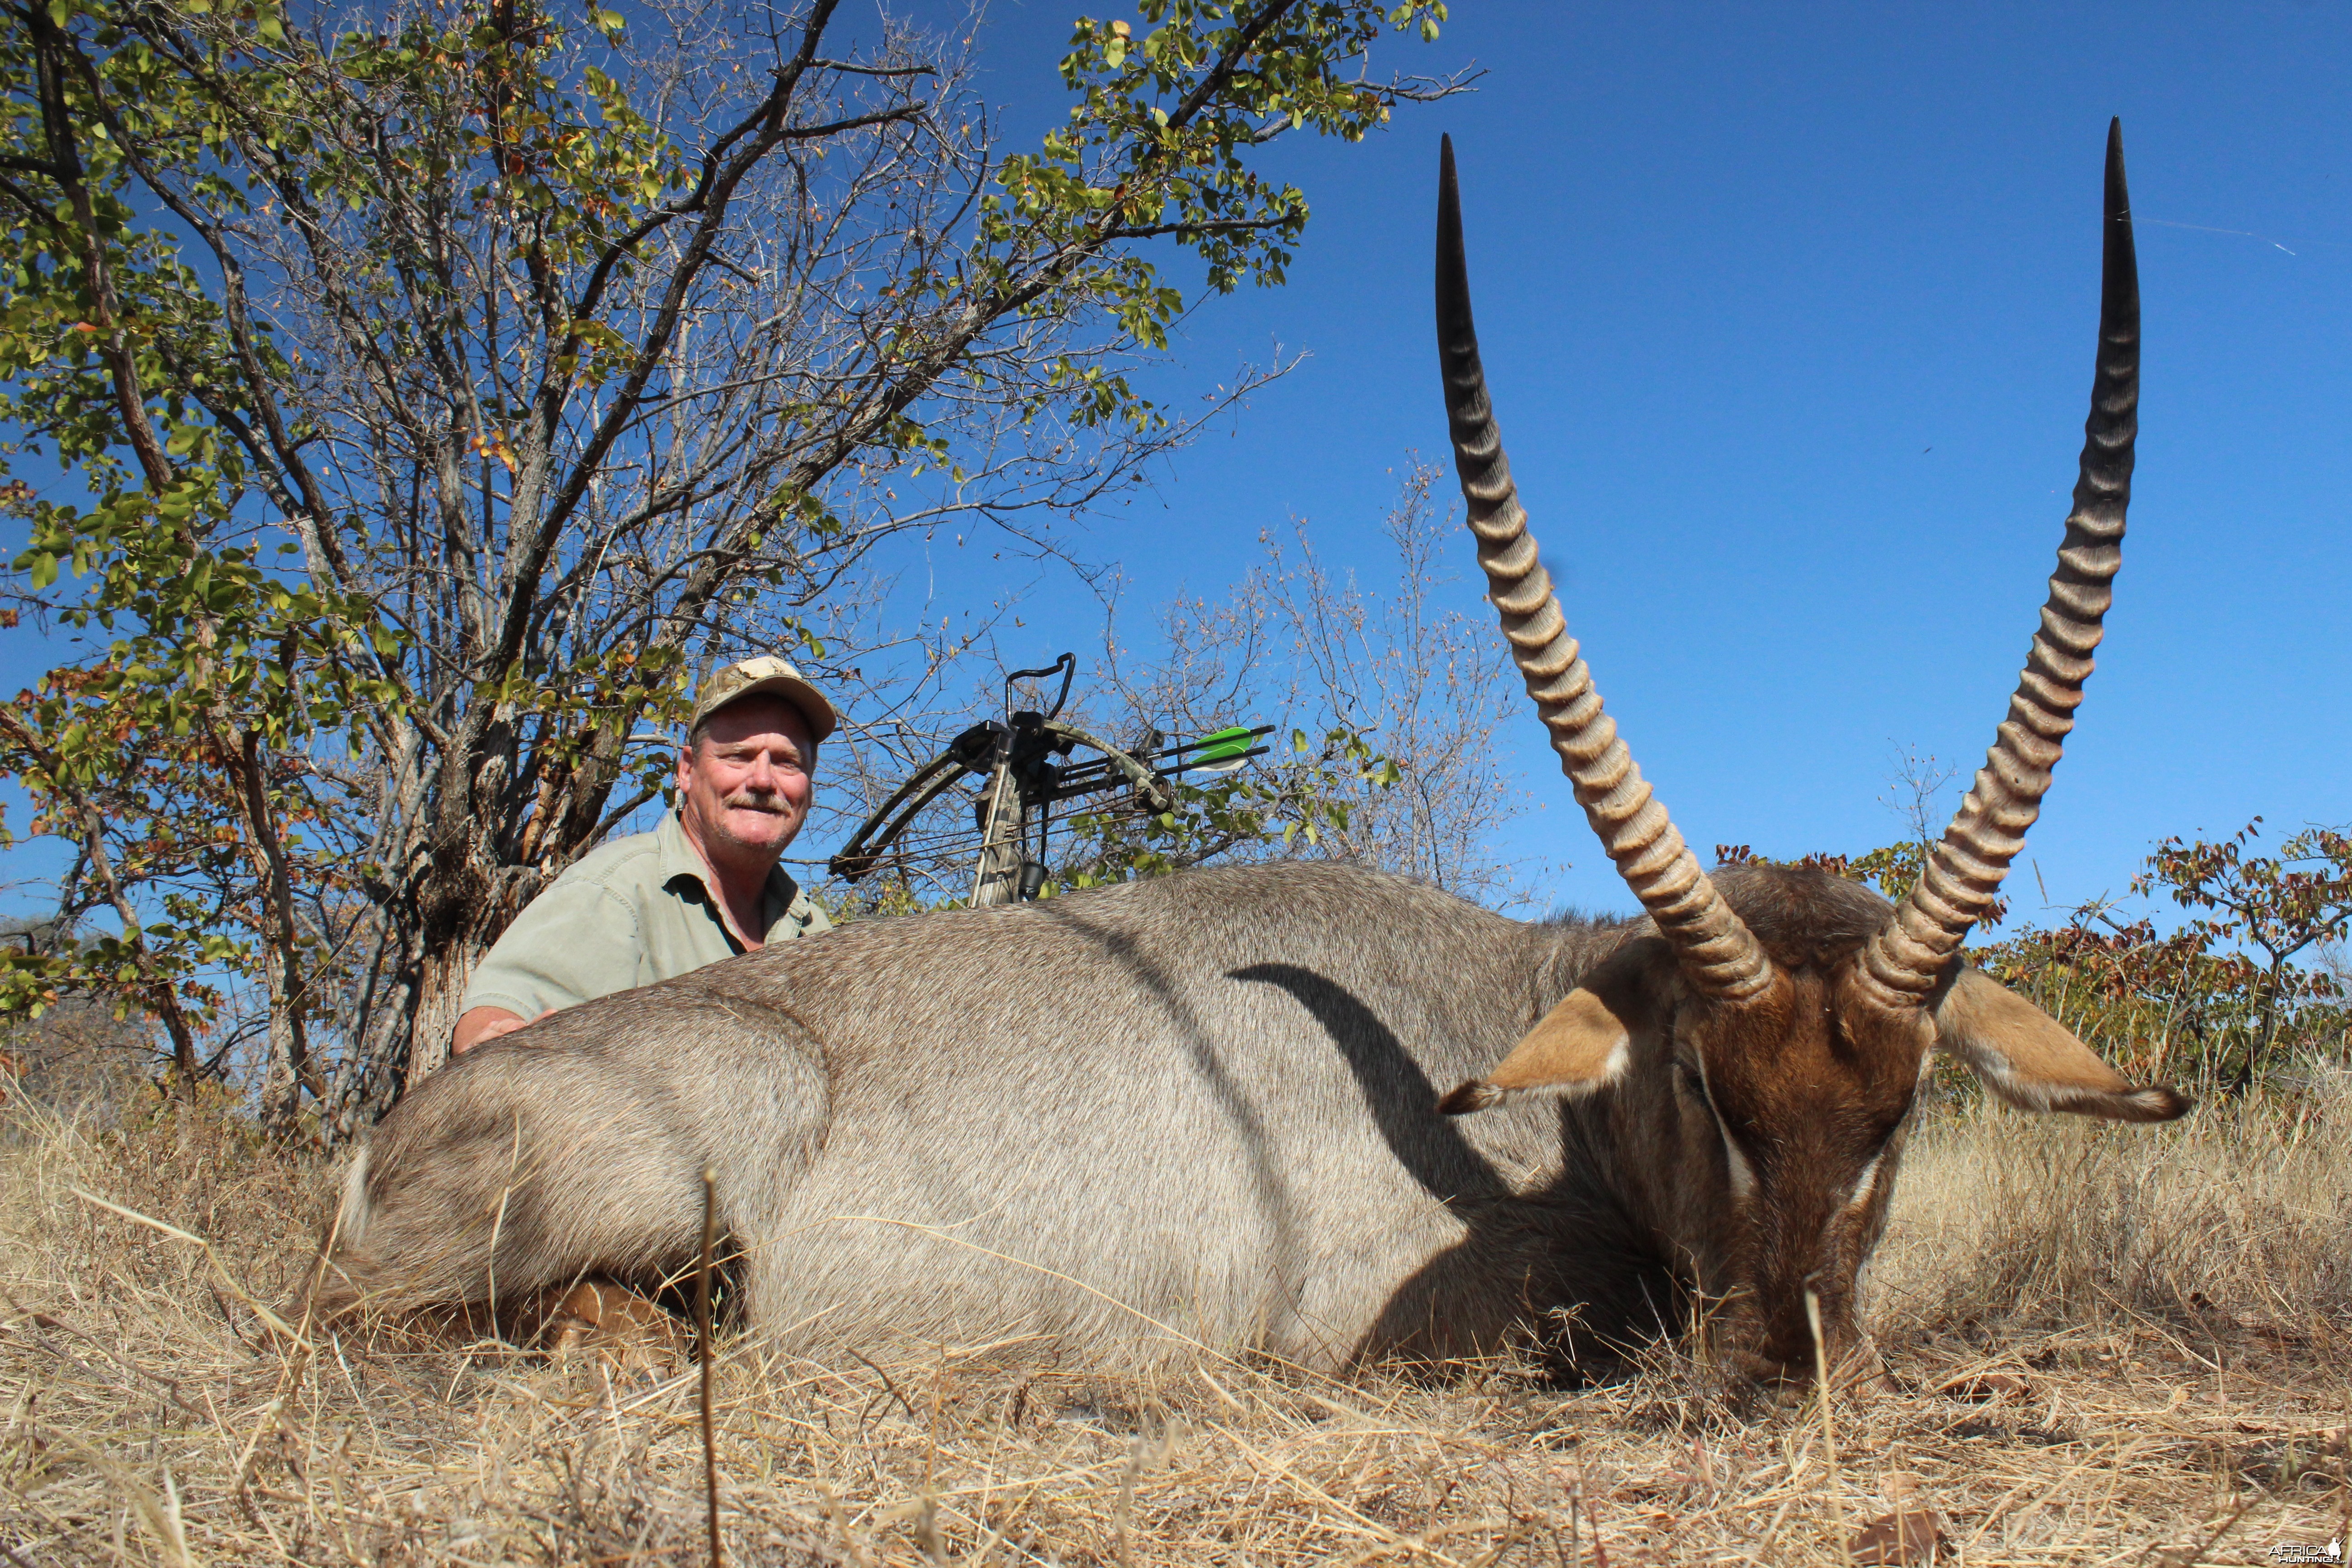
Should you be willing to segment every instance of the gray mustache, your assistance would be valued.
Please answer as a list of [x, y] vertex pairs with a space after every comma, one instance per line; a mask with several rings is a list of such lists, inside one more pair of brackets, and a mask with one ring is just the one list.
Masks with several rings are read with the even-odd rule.
[[728, 807], [744, 807], [767, 810], [782, 810], [786, 803], [782, 792], [741, 790], [731, 793], [723, 798], [722, 805]]

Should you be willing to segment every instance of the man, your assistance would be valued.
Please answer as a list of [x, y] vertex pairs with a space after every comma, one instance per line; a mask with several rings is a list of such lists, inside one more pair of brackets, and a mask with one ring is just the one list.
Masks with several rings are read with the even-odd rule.
[[451, 1041], [455, 1053], [523, 1027], [528, 1022], [593, 997], [667, 979], [772, 942], [823, 932], [830, 922], [778, 864], [810, 809], [818, 746], [835, 729], [836, 716], [829, 701], [782, 658], [761, 656], [719, 670], [704, 682], [677, 763], [675, 805], [654, 831], [613, 840], [574, 864], [526, 908], [491, 950], [470, 981]]

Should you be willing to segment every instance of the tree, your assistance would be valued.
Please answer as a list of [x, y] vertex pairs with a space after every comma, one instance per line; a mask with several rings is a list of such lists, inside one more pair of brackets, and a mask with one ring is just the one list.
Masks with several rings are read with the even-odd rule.
[[2342, 939], [2352, 927], [2352, 834], [2316, 826], [2287, 838], [2275, 857], [2249, 854], [2261, 825], [2259, 816], [2234, 836], [2212, 843], [2168, 837], [2160, 842], [2132, 887], [2143, 896], [2162, 889], [2180, 907], [2207, 912], [2188, 921], [2188, 931], [2204, 944], [2250, 944], [2263, 954], [2258, 1029], [2231, 1089], [2239, 1093], [2252, 1082], [2275, 1040], [2294, 957]]
[[[1369, 77], [1364, 58], [1385, 27], [1435, 34], [1438, 0], [1144, 0], [1137, 25], [1080, 19], [1061, 68], [1074, 107], [1036, 152], [1005, 152], [971, 87], [968, 42], [898, 25], [850, 39], [834, 0], [551, 13], [534, 0], [403, 0], [359, 28], [323, 10], [214, 9], [203, 0], [38, 0], [14, 5], [0, 57], [13, 153], [0, 165], [11, 294], [0, 333], [0, 414], [20, 435], [10, 471], [61, 467], [87, 497], [17, 496], [29, 527], [18, 595], [38, 614], [109, 640], [50, 679], [0, 735], [0, 761], [84, 852], [78, 875], [121, 924], [119, 979], [170, 1022], [220, 965], [259, 973], [270, 1016], [264, 1108], [282, 1123], [303, 1100], [370, 1100], [440, 1061], [466, 976], [516, 910], [658, 788], [663, 745], [698, 666], [758, 643], [855, 657], [832, 613], [887, 539], [954, 521], [1032, 535], [1123, 485], [1196, 427], [1143, 397], [1129, 377], [1192, 306], [1161, 268], [1186, 253], [1206, 295], [1279, 282], [1308, 213], [1301, 192], [1258, 172], [1258, 149], [1298, 130], [1358, 140], [1405, 101], [1456, 84]], [[324, 1017], [342, 1042], [331, 1076], [310, 1035]], [[59, 976], [9, 977], [20, 1003]], [[197, 898], [209, 926], [170, 914]]]
[[[1305, 521], [1261, 534], [1265, 563], [1221, 595], [1183, 595], [1158, 607], [1140, 637], [1125, 629], [1116, 584], [1108, 585], [1101, 655], [1083, 666], [1064, 718], [1138, 754], [1235, 725], [1270, 724], [1265, 755], [1230, 773], [1178, 775], [1167, 810], [1126, 792], [1108, 792], [1055, 817], [1045, 893], [1159, 875], [1213, 861], [1323, 858], [1374, 866], [1493, 903], [1527, 902], [1527, 890], [1493, 840], [1526, 803], [1495, 753], [1496, 727], [1517, 718], [1520, 700], [1507, 655], [1483, 614], [1444, 603], [1458, 576], [1443, 564], [1461, 525], [1432, 500], [1441, 471], [1416, 460], [1399, 478], [1398, 498], [1383, 521], [1389, 570], [1336, 574], [1318, 558]], [[870, 879], [831, 893], [829, 908], [894, 912], [961, 902], [973, 885], [974, 797], [950, 789], [900, 837]], [[856, 778], [845, 809], [860, 818], [940, 752], [942, 723], [887, 764]], [[953, 707], [955, 727], [1003, 700], [1001, 673]], [[1045, 708], [1058, 694], [1051, 679], [1030, 690], [1013, 684], [1013, 705]], [[1008, 663], [1042, 663], [1037, 649]]]
[[[1911, 746], [1890, 742], [1894, 754], [1880, 803], [1903, 822], [1905, 837], [1854, 856], [1832, 852], [1811, 852], [1786, 864], [1827, 870], [1832, 874], [1874, 884], [1888, 900], [1899, 903], [1907, 897], [1924, 873], [1948, 814], [1940, 803], [1945, 787], [1958, 774], [1957, 766]], [[1718, 844], [1716, 848], [1718, 864], [1775, 863], [1768, 857], [1758, 856], [1750, 845]], [[1978, 928], [1981, 931], [1998, 927], [2007, 915], [2010, 901], [1997, 897], [1990, 902]]]
[[2140, 1078], [2189, 1076], [2210, 1092], [2240, 1093], [2272, 1067], [2283, 1037], [2321, 1056], [2342, 1050], [2348, 989], [2339, 974], [2300, 968], [2294, 959], [2309, 951], [2326, 961], [2330, 942], [2352, 921], [2352, 838], [2335, 829], [2313, 828], [2290, 839], [2274, 858], [2249, 853], [2257, 830], [2253, 825], [2218, 843], [2171, 837], [2158, 842], [2130, 886], [2137, 896], [2167, 893], [2182, 907], [2211, 911], [2161, 931], [2152, 916], [2126, 919], [2105, 899], [2083, 905], [2058, 927], [2026, 929], [1974, 954], [1975, 963], [2030, 994], [2050, 1012]]
[[[1219, 603], [1197, 596], [1168, 605], [1160, 629], [1165, 655], [1140, 662], [1110, 647], [1122, 730], [1200, 733], [1249, 715], [1278, 722], [1277, 739], [1289, 739], [1259, 803], [1223, 788], [1204, 795], [1214, 815], [1179, 838], [1178, 864], [1232, 851], [1251, 837], [1253, 806], [1266, 808], [1284, 831], [1262, 853], [1310, 853], [1376, 867], [1498, 905], [1527, 897], [1515, 865], [1499, 857], [1493, 837], [1525, 805], [1495, 753], [1496, 728], [1519, 720], [1523, 700], [1504, 645], [1469, 595], [1467, 610], [1444, 605], [1446, 590], [1461, 579], [1445, 563], [1463, 558], [1458, 516], [1433, 498], [1444, 471], [1414, 458], [1398, 478], [1397, 498], [1381, 526], [1393, 572], [1367, 581], [1331, 571], [1316, 552], [1304, 520], [1262, 536], [1266, 563]], [[1117, 835], [1100, 847], [1115, 857], [1122, 851]]]
[[2219, 1067], [2242, 1049], [2250, 1054], [2258, 1013], [2262, 974], [2241, 952], [2215, 950], [2208, 936], [2189, 929], [2160, 933], [2150, 919], [2121, 921], [2103, 900], [2076, 909], [2064, 923], [2047, 928], [2032, 926], [1971, 954], [1972, 962], [2034, 999], [2044, 1010], [2099, 1048], [2100, 1054], [2136, 1079], [2160, 1079], [2187, 1073], [2201, 1083], [2210, 1082]]

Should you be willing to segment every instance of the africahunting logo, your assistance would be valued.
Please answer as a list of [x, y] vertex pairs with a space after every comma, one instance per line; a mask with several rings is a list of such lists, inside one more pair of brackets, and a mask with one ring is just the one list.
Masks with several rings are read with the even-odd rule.
[[2340, 1537], [2331, 1540], [2324, 1545], [2303, 1543], [2275, 1543], [2270, 1549], [2270, 1559], [2274, 1563], [2295, 1564], [2340, 1564], [2344, 1563], [2343, 1542]]

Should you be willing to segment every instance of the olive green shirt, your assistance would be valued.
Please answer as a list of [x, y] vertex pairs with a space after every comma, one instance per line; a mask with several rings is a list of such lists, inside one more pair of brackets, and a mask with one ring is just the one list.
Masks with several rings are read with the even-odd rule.
[[[518, 916], [473, 974], [459, 1010], [498, 1006], [528, 1020], [596, 997], [675, 977], [744, 951], [728, 929], [707, 868], [688, 841], [674, 807], [653, 831], [610, 841], [569, 868]], [[763, 902], [766, 943], [819, 933], [831, 928], [823, 912], [779, 866], [769, 874]]]

